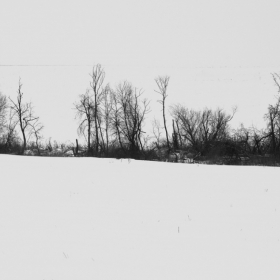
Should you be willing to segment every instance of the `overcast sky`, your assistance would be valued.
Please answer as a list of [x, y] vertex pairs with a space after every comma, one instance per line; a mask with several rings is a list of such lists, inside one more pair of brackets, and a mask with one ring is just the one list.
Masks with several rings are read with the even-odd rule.
[[189, 108], [220, 107], [229, 112], [233, 106], [239, 106], [232, 125], [237, 126], [242, 122], [247, 126], [256, 125], [264, 128], [263, 116], [269, 103], [273, 103], [277, 90], [273, 83], [271, 73], [280, 71], [280, 44], [279, 33], [280, 19], [279, 15], [280, 1], [238, 1], [196, 1], [68, 1], [10, 1], [1, 0], [0, 8], [0, 91], [15, 100], [19, 77], [21, 77], [25, 101], [33, 101], [35, 111], [45, 126], [44, 136], [63, 141], [74, 141], [77, 136], [77, 125], [73, 104], [89, 86], [92, 65], [99, 63], [104, 67], [106, 74], [105, 83], [110, 83], [113, 87], [122, 81], [129, 80], [135, 87], [144, 89], [146, 97], [152, 100], [150, 118], [160, 118], [160, 104], [156, 103], [158, 96], [154, 91], [156, 85], [153, 79], [159, 75], [170, 75], [168, 105], [180, 102]]

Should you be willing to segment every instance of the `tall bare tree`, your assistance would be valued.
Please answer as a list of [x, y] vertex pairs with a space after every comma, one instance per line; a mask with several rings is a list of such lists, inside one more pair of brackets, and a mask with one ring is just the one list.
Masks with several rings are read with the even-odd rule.
[[268, 138], [270, 141], [270, 145], [269, 152], [270, 152], [276, 155], [277, 153], [280, 157], [279, 151], [280, 153], [280, 94], [280, 75], [276, 73], [275, 72], [272, 76], [272, 77], [276, 86], [278, 90], [278, 94], [276, 97], [276, 103], [272, 105], [270, 104], [268, 107], [268, 111], [265, 115], [265, 119], [267, 120], [267, 132]]
[[146, 114], [149, 113], [149, 101], [146, 99], [140, 100], [143, 93], [142, 90], [138, 90], [132, 87], [131, 83], [125, 82], [120, 84], [119, 84], [114, 95], [114, 119], [113, 123], [118, 136], [120, 143], [124, 138], [124, 142], [126, 142], [121, 144], [124, 149], [124, 144], [126, 144], [129, 148], [130, 157], [137, 158], [141, 155], [139, 154], [143, 149], [142, 136], [144, 132], [143, 129], [143, 123], [145, 119]]
[[167, 146], [169, 151], [170, 149], [170, 145], [167, 128], [166, 119], [165, 107], [166, 103], [167, 93], [167, 89], [169, 81], [169, 77], [167, 76], [159, 76], [159, 77], [155, 79], [155, 81], [158, 87], [158, 90], [154, 90], [161, 95], [162, 99], [157, 101], [162, 105], [163, 118], [164, 126], [166, 136]]
[[35, 117], [34, 115], [33, 108], [31, 103], [24, 103], [23, 100], [23, 94], [22, 89], [21, 91], [22, 85], [21, 80], [19, 80], [19, 83], [17, 95], [17, 99], [15, 102], [10, 98], [9, 98], [12, 104], [11, 108], [12, 110], [15, 114], [17, 118], [20, 129], [22, 134], [23, 140], [22, 154], [23, 154], [26, 148], [27, 143], [26, 134], [27, 130], [31, 127], [31, 124], [39, 119], [39, 117]]
[[[268, 109], [268, 113], [265, 116], [266, 121], [267, 119], [268, 125], [268, 134], [270, 135], [271, 143], [271, 147], [270, 151], [273, 153], [280, 151], [280, 95], [276, 96], [276, 103], [273, 105], [269, 105]], [[280, 75], [276, 73], [275, 72], [272, 76], [275, 84], [278, 90], [278, 94], [280, 94]]]
[[111, 117], [112, 135], [116, 138], [118, 143], [119, 143], [120, 148], [124, 151], [124, 148], [123, 141], [120, 128], [121, 124], [121, 108], [119, 104], [116, 92], [112, 92], [112, 112]]
[[85, 91], [87, 93], [80, 95], [80, 101], [74, 104], [76, 111], [76, 118], [77, 118], [81, 121], [78, 128], [78, 134], [82, 134], [85, 135], [85, 130], [86, 132], [87, 146], [87, 152], [88, 156], [92, 155], [91, 143], [92, 129], [92, 125], [94, 118], [94, 113], [93, 115], [94, 107], [94, 102], [92, 97], [89, 91]]
[[279, 137], [277, 137], [279, 132], [279, 113], [280, 99], [278, 99], [277, 103], [274, 105], [269, 105], [268, 109], [268, 113], [265, 116], [268, 121], [268, 127], [269, 133], [271, 137], [271, 142], [272, 146], [271, 150], [274, 154], [275, 153], [277, 144]]
[[102, 133], [100, 129], [100, 106], [103, 94], [103, 90], [102, 87], [104, 80], [105, 76], [105, 72], [100, 64], [98, 64], [93, 67], [92, 72], [90, 75], [92, 80], [91, 81], [90, 85], [93, 92], [94, 107], [93, 108], [94, 115], [95, 129], [95, 139], [96, 137], [95, 149], [96, 155], [99, 155], [99, 147], [100, 145], [99, 132]]
[[108, 157], [109, 147], [109, 132], [111, 127], [111, 123], [113, 108], [113, 92], [109, 85], [108, 85], [104, 88], [103, 92], [102, 105], [102, 110], [105, 128], [104, 127], [105, 132], [106, 142], [106, 146], [105, 151], [106, 149], [106, 154]]

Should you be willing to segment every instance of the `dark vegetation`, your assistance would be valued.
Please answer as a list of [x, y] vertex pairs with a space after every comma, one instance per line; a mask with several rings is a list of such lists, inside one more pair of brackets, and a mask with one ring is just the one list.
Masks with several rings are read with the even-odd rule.
[[[77, 133], [84, 138], [86, 144], [81, 144], [76, 139], [74, 143], [58, 143], [49, 139], [45, 141], [42, 135], [43, 126], [40, 122], [39, 118], [34, 112], [32, 104], [24, 102], [21, 81], [19, 81], [18, 90], [16, 98], [8, 98], [0, 92], [0, 153], [23, 155], [52, 156], [99, 157], [131, 158], [145, 160], [152, 160], [178, 162], [196, 162], [212, 164], [259, 165], [267, 165], [276, 166], [280, 165], [280, 76], [276, 74], [271, 75], [278, 90], [278, 95], [273, 105], [268, 105], [267, 112], [264, 116], [267, 126], [261, 130], [252, 127], [246, 128], [242, 125], [236, 129], [230, 128], [230, 123], [236, 112], [236, 107], [230, 114], [219, 108], [215, 110], [206, 108], [200, 112], [175, 103], [167, 108], [169, 77], [159, 77], [155, 79], [155, 98], [159, 97], [159, 101], [162, 111], [162, 123], [156, 119], [152, 121], [152, 135], [148, 135], [144, 128], [147, 115], [151, 110], [148, 99], [143, 98], [143, 91], [136, 88], [126, 81], [113, 88], [108, 84], [104, 84], [105, 73], [101, 65], [97, 65], [92, 68], [90, 87], [85, 93], [80, 95], [74, 105], [78, 126]], [[171, 130], [169, 132], [166, 115], [169, 111], [172, 118]]]

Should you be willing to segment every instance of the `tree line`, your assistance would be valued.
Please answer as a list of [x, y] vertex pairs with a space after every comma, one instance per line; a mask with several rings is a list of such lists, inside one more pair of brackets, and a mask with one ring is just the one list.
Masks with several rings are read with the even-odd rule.
[[[152, 123], [152, 132], [149, 136], [144, 128], [147, 117], [151, 110], [149, 100], [143, 97], [143, 91], [135, 87], [130, 83], [126, 81], [120, 83], [114, 88], [105, 83], [105, 71], [99, 63], [93, 67], [90, 76], [90, 87], [86, 92], [78, 96], [77, 101], [73, 104], [76, 114], [78, 135], [83, 137], [86, 145], [79, 144], [77, 139], [75, 144], [68, 144], [54, 145], [50, 140], [44, 144], [42, 132], [44, 127], [35, 113], [32, 103], [24, 103], [21, 79], [19, 82], [16, 100], [0, 93], [0, 153], [26, 154], [26, 150], [32, 150], [35, 155], [50, 155], [53, 149], [62, 151], [56, 155], [71, 154], [78, 156], [111, 157], [127, 157], [136, 159], [163, 160], [173, 153], [180, 155], [190, 153], [199, 155], [202, 159], [214, 162], [239, 160], [244, 156], [259, 161], [263, 158], [268, 158], [275, 163], [280, 161], [280, 76], [275, 73], [271, 75], [278, 90], [278, 94], [274, 104], [270, 104], [264, 117], [266, 121], [266, 127], [260, 130], [254, 127], [246, 128], [242, 125], [236, 129], [230, 128], [230, 123], [236, 112], [236, 107], [230, 113], [226, 113], [222, 108], [212, 109], [194, 110], [180, 104], [168, 104], [168, 88], [170, 77], [162, 76], [155, 78], [155, 89], [162, 112], [162, 120], [154, 119]], [[171, 131], [168, 130], [167, 119], [168, 111], [172, 119]]]

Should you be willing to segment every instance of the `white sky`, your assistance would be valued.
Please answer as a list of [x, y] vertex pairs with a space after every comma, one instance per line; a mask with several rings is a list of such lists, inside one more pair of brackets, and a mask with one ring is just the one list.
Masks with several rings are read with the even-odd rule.
[[[27, 66], [0, 66], [0, 92], [15, 99], [19, 76], [21, 77], [26, 101], [32, 101], [36, 111], [45, 127], [44, 136], [62, 141], [75, 139], [77, 124], [74, 118], [73, 104], [89, 86], [91, 66], [98, 63], [102, 64], [106, 73], [105, 81], [113, 86], [124, 79], [132, 82], [134, 86], [145, 89], [145, 96], [152, 100], [150, 117], [156, 116], [160, 119], [160, 104], [155, 103], [158, 97], [154, 90], [156, 86], [153, 78], [159, 75], [170, 75], [170, 82], [168, 104], [183, 103], [190, 108], [221, 107], [230, 112], [231, 108], [237, 104], [238, 110], [232, 125], [237, 125], [242, 121], [247, 127], [253, 124], [264, 128], [263, 116], [277, 92], [270, 74], [280, 71], [280, 47], [279, 32], [280, 20], [279, 15], [280, 1], [116, 1], [1, 1], [0, 5], [0, 65], [29, 65]], [[58, 65], [56, 66], [37, 66], [39, 65]]]

